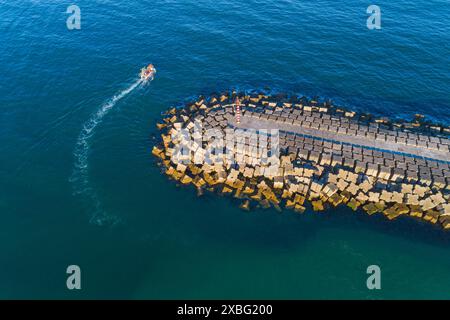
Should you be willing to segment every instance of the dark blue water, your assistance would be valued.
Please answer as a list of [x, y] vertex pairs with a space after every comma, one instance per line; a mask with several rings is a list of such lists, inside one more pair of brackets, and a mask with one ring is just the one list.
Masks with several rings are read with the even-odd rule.
[[[416, 112], [436, 121], [449, 123], [450, 89], [450, 3], [444, 0], [418, 1], [377, 1], [382, 11], [382, 30], [367, 30], [366, 23], [368, 2], [362, 1], [166, 1], [75, 1], [81, 10], [81, 30], [66, 29], [67, 5], [48, 1], [0, 1], [0, 210], [3, 219], [0, 225], [0, 298], [450, 298], [450, 236], [437, 228], [404, 218], [393, 222], [343, 208], [319, 214], [268, 211], [241, 212], [233, 200], [208, 195], [198, 199], [193, 190], [176, 187], [161, 174], [150, 153], [156, 131], [155, 124], [163, 110], [196, 95], [231, 89], [262, 89], [324, 97], [357, 110], [392, 117], [411, 118]], [[82, 267], [82, 290], [77, 292], [66, 290], [66, 268], [71, 263]], [[155, 81], [145, 86], [139, 84], [126, 94], [136, 81], [139, 69], [152, 61], [159, 70]], [[366, 289], [366, 268], [375, 263], [382, 269], [382, 290], [375, 292]]]

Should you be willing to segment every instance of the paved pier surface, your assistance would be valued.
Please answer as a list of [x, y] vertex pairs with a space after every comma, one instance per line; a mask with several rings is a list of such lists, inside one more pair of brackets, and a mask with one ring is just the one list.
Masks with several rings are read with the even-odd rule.
[[431, 149], [426, 147], [421, 147], [406, 145], [394, 142], [376, 140], [365, 137], [361, 137], [344, 133], [339, 133], [304, 127], [300, 125], [283, 122], [276, 120], [257, 118], [245, 115], [241, 117], [240, 125], [236, 123], [234, 119], [229, 122], [237, 128], [250, 129], [278, 129], [282, 131], [290, 132], [298, 134], [313, 136], [319, 138], [357, 145], [365, 147], [381, 149], [394, 152], [398, 152], [426, 158], [449, 162], [450, 160], [450, 153]]
[[204, 119], [205, 128], [224, 127], [228, 125], [236, 128], [249, 129], [280, 129], [280, 147], [300, 159], [308, 160], [323, 165], [340, 165], [359, 172], [369, 172], [373, 175], [396, 181], [417, 181], [429, 185], [433, 183], [441, 188], [450, 185], [450, 139], [442, 135], [438, 136], [415, 130], [410, 130], [375, 122], [361, 121], [351, 112], [336, 114], [327, 110], [316, 112], [310, 107], [286, 107], [274, 102], [271, 106], [263, 103], [241, 105], [242, 112], [239, 125], [233, 110], [234, 104], [224, 104], [210, 111]]

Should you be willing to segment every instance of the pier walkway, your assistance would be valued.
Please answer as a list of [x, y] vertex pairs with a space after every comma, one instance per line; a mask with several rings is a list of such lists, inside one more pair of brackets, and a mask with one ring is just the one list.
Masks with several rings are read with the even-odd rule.
[[433, 159], [446, 162], [450, 162], [450, 153], [447, 151], [433, 150], [429, 148], [420, 146], [407, 145], [395, 142], [377, 140], [350, 134], [337, 132], [338, 133], [318, 129], [305, 127], [297, 124], [278, 120], [266, 119], [259, 117], [253, 117], [246, 114], [240, 118], [241, 120], [239, 125], [235, 121], [231, 121], [232, 125], [238, 128], [250, 129], [278, 129], [282, 131], [315, 137], [320, 139], [324, 139], [366, 147], [380, 149], [398, 153], [402, 153], [424, 158]]

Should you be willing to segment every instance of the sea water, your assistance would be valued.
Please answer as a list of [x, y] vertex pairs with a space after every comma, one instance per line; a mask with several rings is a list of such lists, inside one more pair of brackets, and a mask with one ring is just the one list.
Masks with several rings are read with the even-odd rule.
[[[411, 118], [418, 112], [430, 119], [448, 124], [450, 105], [449, 28], [450, 8], [448, 0], [420, 0], [376, 1], [381, 10], [381, 29], [367, 29], [367, 1], [233, 1], [229, 0], [163, 1], [73, 1], [80, 10], [80, 29], [67, 29], [68, 3], [49, 1], [7, 1], [0, 1], [0, 107], [0, 268], [1, 298], [399, 298], [450, 298], [450, 235], [429, 224], [402, 217], [392, 221], [343, 208], [331, 209], [323, 213], [262, 210], [242, 212], [234, 200], [209, 194], [197, 198], [193, 189], [178, 187], [161, 173], [150, 151], [158, 136], [155, 124], [165, 109], [199, 95], [231, 89], [246, 90], [259, 89], [323, 97], [355, 110], [395, 118]], [[137, 81], [139, 69], [152, 62], [159, 71], [153, 83], [126, 90]], [[66, 289], [66, 268], [77, 264], [81, 271], [81, 290]], [[368, 290], [366, 283], [369, 265], [381, 267], [381, 290]]]

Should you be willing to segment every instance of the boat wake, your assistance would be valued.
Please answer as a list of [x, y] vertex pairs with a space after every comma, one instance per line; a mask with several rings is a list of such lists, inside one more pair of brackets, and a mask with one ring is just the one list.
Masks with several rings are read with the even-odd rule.
[[116, 104], [119, 101], [129, 94], [141, 84], [143, 80], [139, 79], [127, 88], [115, 95], [98, 109], [89, 119], [84, 125], [78, 137], [74, 152], [74, 158], [75, 156], [73, 172], [69, 180], [73, 184], [74, 190], [74, 194], [82, 196], [87, 200], [88, 209], [91, 214], [90, 222], [100, 225], [117, 222], [117, 217], [109, 216], [103, 209], [101, 203], [97, 194], [90, 184], [88, 168], [89, 163], [88, 160], [90, 148], [90, 141], [95, 132], [96, 127], [102, 123], [103, 119]]

